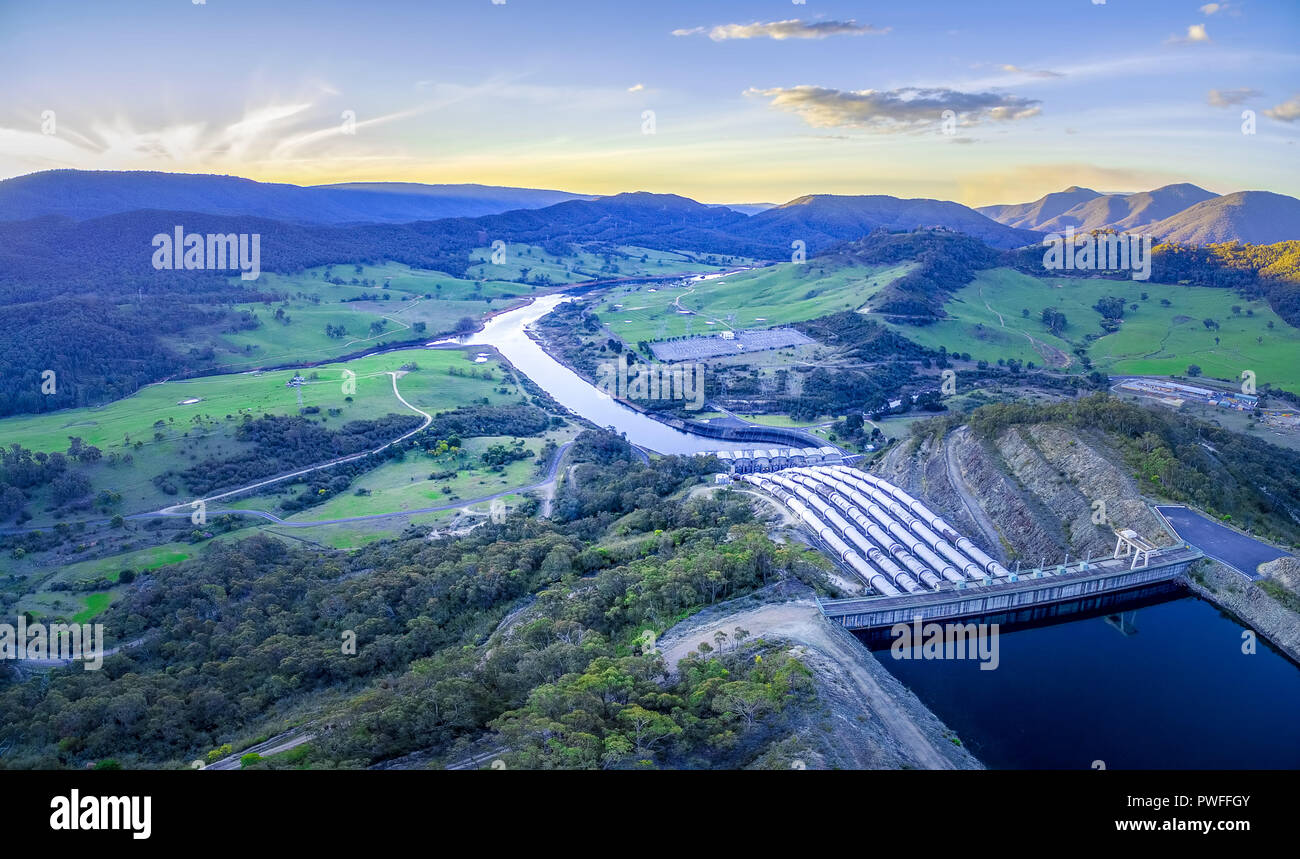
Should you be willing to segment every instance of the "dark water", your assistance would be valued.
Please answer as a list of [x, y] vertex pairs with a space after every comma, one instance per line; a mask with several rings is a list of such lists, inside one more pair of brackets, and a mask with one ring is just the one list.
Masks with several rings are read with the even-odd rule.
[[1129, 600], [1099, 615], [1011, 631], [999, 628], [1000, 665], [996, 670], [980, 671], [977, 662], [958, 660], [897, 660], [885, 648], [876, 657], [940, 717], [987, 767], [1088, 769], [1099, 759], [1109, 769], [1300, 769], [1300, 668], [1259, 639], [1253, 655], [1242, 654], [1244, 627], [1208, 603], [1179, 591]]

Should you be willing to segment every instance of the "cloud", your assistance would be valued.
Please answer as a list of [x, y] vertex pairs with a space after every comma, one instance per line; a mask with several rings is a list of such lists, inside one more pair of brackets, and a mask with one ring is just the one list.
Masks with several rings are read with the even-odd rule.
[[638, 83], [628, 88], [628, 93], [633, 93], [643, 91], [645, 88], [643, 83]]
[[1290, 99], [1284, 102], [1264, 111], [1266, 115], [1276, 120], [1290, 123], [1300, 120], [1300, 94], [1292, 96]]
[[1177, 44], [1190, 44], [1209, 43], [1211, 40], [1204, 24], [1194, 24], [1188, 26], [1186, 35], [1182, 37], [1172, 36], [1167, 40], [1168, 43]]
[[983, 119], [1010, 121], [1028, 118], [1040, 112], [1040, 101], [991, 92], [966, 93], [948, 89], [912, 87], [889, 91], [847, 91], [811, 86], [798, 86], [789, 88], [749, 89], [746, 95], [760, 95], [769, 98], [771, 107], [795, 113], [812, 127], [857, 127], [886, 132], [902, 131], [940, 122], [945, 111], [952, 110], [964, 124], [975, 124]]
[[1238, 88], [1225, 90], [1211, 89], [1207, 95], [1207, 100], [1210, 105], [1218, 107], [1227, 107], [1240, 104], [1263, 95], [1259, 91], [1249, 88]]
[[1048, 70], [1026, 70], [1010, 64], [1004, 64], [1000, 67], [1004, 72], [1028, 75], [1028, 76], [1040, 78], [1061, 78], [1066, 76], [1062, 73]]
[[845, 35], [882, 34], [889, 32], [890, 28], [878, 28], [871, 25], [858, 25], [855, 20], [839, 21], [806, 22], [796, 19], [782, 21], [719, 25], [711, 28], [700, 27], [674, 30], [672, 36], [688, 36], [706, 34], [714, 41], [737, 39], [769, 38], [778, 40], [791, 39], [822, 39], [830, 36]]
[[1228, 10], [1232, 4], [1224, 3], [1210, 3], [1200, 6], [1198, 11], [1207, 16], [1213, 15], [1218, 12]]

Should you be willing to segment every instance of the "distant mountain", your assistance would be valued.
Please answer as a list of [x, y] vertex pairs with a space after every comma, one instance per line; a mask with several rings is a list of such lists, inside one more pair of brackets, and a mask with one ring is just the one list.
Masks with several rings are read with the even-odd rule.
[[1146, 231], [1166, 241], [1200, 245], [1234, 240], [1254, 244], [1267, 244], [1300, 239], [1300, 199], [1265, 191], [1242, 191], [1204, 201], [1146, 227]]
[[1038, 229], [1044, 224], [1080, 205], [1102, 196], [1099, 192], [1090, 189], [1073, 186], [1064, 191], [1050, 193], [1036, 201], [1029, 203], [985, 206], [975, 208], [978, 212], [1007, 226], [1026, 229]]
[[751, 215], [777, 207], [780, 204], [772, 203], [746, 203], [742, 204], [708, 204], [717, 207], [724, 207], [736, 212], [747, 215]]
[[859, 239], [880, 228], [892, 231], [906, 231], [928, 227], [942, 227], [971, 236], [999, 248], [1011, 248], [1038, 242], [1041, 237], [1035, 232], [1005, 226], [965, 206], [956, 203], [929, 199], [903, 199], [885, 195], [863, 196], [809, 195], [751, 216], [740, 232], [756, 239], [787, 246], [795, 240], [804, 240], [809, 251], [823, 249], [842, 241]]
[[366, 215], [366, 220], [381, 222], [404, 222], [454, 217], [475, 217], [522, 209], [536, 209], [571, 200], [594, 200], [594, 195], [581, 195], [560, 191], [470, 184], [366, 183], [348, 183], [333, 185], [310, 186], [306, 190]]
[[267, 218], [298, 223], [332, 224], [355, 223], [398, 223], [454, 217], [475, 217], [517, 209], [538, 208], [569, 200], [589, 198], [567, 192], [474, 185], [424, 185], [409, 183], [358, 183], [304, 187], [288, 184], [264, 183], [232, 176], [129, 171], [52, 170], [0, 181], [0, 221], [56, 215], [82, 220], [143, 209], [152, 209]]
[[1075, 187], [1045, 196], [1034, 202], [1014, 205], [979, 207], [979, 211], [1005, 225], [1047, 232], [1061, 232], [1068, 228], [1082, 231], [1106, 228], [1121, 230], [1141, 230], [1160, 220], [1174, 215], [1194, 205], [1217, 197], [1213, 193], [1189, 183], [1180, 183], [1134, 194], [1101, 194], [1092, 190]]

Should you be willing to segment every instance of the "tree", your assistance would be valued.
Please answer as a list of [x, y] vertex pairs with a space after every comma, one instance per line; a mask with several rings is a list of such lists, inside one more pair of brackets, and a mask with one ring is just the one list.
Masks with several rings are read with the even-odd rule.
[[1042, 321], [1052, 333], [1058, 334], [1066, 328], [1068, 323], [1065, 315], [1057, 309], [1052, 307], [1044, 307], [1041, 312], [1041, 317]]
[[1202, 369], [1197, 365], [1193, 364], [1188, 366], [1187, 371], [1187, 375], [1190, 377], [1199, 377], [1202, 373]]
[[747, 727], [752, 727], [762, 715], [774, 709], [774, 704], [767, 690], [762, 684], [746, 681], [735, 681], [723, 685], [714, 699], [713, 706], [715, 711], [725, 714], [737, 716], [743, 719]]
[[637, 704], [632, 704], [619, 712], [618, 720], [628, 726], [628, 738], [633, 744], [638, 755], [648, 756], [655, 745], [668, 737], [682, 734], [682, 729], [668, 715], [648, 710]]

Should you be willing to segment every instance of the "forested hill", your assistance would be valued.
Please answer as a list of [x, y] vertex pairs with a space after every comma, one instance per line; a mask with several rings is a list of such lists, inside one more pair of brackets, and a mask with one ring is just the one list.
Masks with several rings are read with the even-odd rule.
[[[553, 519], [535, 518], [529, 509], [458, 539], [430, 541], [423, 532], [349, 552], [320, 551], [261, 536], [212, 547], [201, 559], [136, 574], [125, 598], [99, 618], [116, 641], [142, 642], [107, 658], [101, 672], [69, 668], [20, 680], [17, 671], [0, 674], [0, 744], [7, 749], [2, 766], [78, 769], [109, 758], [125, 768], [183, 766], [228, 744], [307, 717], [316, 740], [260, 766], [365, 767], [417, 751], [446, 761], [461, 743], [481, 739], [509, 747], [503, 756], [512, 768], [745, 767], [804, 729], [791, 723], [817, 693], [787, 644], [755, 641], [680, 663], [681, 677], [669, 680], [659, 655], [640, 651], [643, 630], [661, 631], [700, 608], [793, 576], [824, 582], [816, 551], [771, 543], [742, 495], [680, 496], [717, 462], [671, 456], [644, 466], [620, 437], [588, 431], [574, 443], [575, 484], [562, 480]], [[531, 603], [514, 627], [494, 633], [503, 618]], [[349, 631], [357, 636], [354, 656], [339, 646]]]
[[906, 261], [915, 261], [920, 264], [902, 277], [889, 284], [872, 298], [870, 304], [874, 312], [901, 317], [902, 321], [922, 322], [944, 316], [943, 305], [951, 294], [969, 282], [979, 270], [1006, 264], [1010, 257], [969, 236], [947, 230], [918, 230], [901, 234], [880, 229], [860, 240], [841, 244], [826, 255], [826, 264], [853, 265], [891, 265]]

